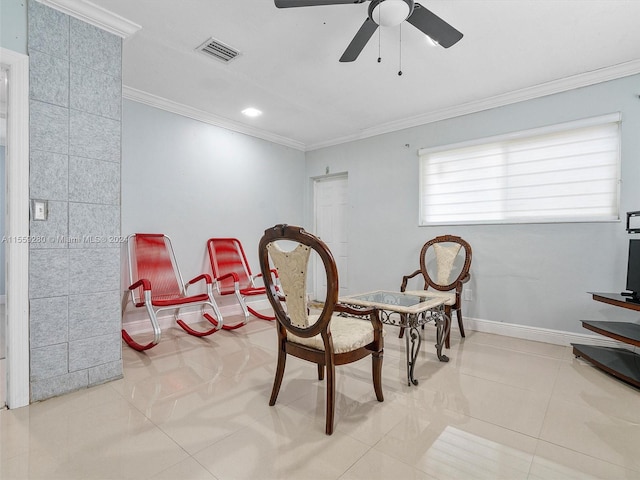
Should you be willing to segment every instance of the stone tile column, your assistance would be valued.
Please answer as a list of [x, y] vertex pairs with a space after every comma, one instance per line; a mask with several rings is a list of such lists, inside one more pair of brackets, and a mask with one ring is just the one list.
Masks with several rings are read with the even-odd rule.
[[30, 221], [30, 273], [29, 283], [30, 313], [31, 401], [37, 401], [122, 377], [120, 298], [120, 184], [122, 92], [121, 70], [122, 38], [31, 0], [28, 4], [30, 76], [30, 198], [48, 201], [48, 218], [44, 221]]

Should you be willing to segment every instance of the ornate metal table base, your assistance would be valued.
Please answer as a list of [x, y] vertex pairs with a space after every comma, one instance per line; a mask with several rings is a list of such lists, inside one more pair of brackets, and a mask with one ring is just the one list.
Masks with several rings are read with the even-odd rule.
[[418, 385], [418, 380], [414, 378], [414, 371], [422, 340], [420, 334], [420, 330], [424, 325], [433, 321], [436, 326], [436, 342], [435, 346], [438, 359], [442, 362], [448, 362], [449, 358], [442, 353], [445, 339], [450, 329], [450, 320], [444, 312], [442, 305], [437, 308], [425, 311], [418, 314], [400, 314], [400, 321], [398, 321], [392, 316], [393, 312], [381, 310], [381, 321], [386, 324], [408, 329], [405, 333], [407, 372], [407, 377], [408, 385]]
[[408, 385], [418, 385], [418, 380], [414, 378], [414, 370], [422, 340], [419, 331], [425, 324], [433, 321], [436, 326], [436, 350], [438, 358], [441, 362], [448, 362], [448, 357], [441, 352], [450, 328], [450, 319], [445, 313], [444, 301], [443, 297], [426, 292], [418, 294], [380, 290], [377, 291], [339, 298], [341, 302], [356, 307], [374, 307], [378, 309], [382, 323], [407, 329], [405, 337], [406, 347], [407, 377]]

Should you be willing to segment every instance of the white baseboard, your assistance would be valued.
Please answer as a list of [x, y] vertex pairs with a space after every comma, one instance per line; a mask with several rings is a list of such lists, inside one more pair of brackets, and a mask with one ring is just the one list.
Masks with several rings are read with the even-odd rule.
[[[139, 308], [138, 311], [128, 311], [123, 321], [123, 326], [129, 334], [133, 335], [153, 332], [151, 324], [144, 308]], [[229, 305], [218, 305], [224, 320], [234, 316], [242, 316], [242, 310], [239, 304], [231, 304]], [[158, 321], [162, 331], [171, 328], [178, 327], [171, 311], [167, 311], [158, 316]], [[195, 309], [183, 311], [180, 316], [184, 321], [188, 323], [201, 321], [199, 309]], [[255, 310], [259, 311], [270, 307], [268, 300], [264, 299], [250, 302], [246, 304]], [[236, 323], [236, 318], [233, 323]]]
[[[630, 349], [630, 346], [609, 338], [594, 334], [569, 332], [538, 327], [527, 326], [473, 318], [463, 317], [465, 330], [470, 330], [516, 338], [552, 344], [566, 346], [574, 343], [615, 347], [623, 346]], [[452, 329], [458, 328], [455, 319], [452, 323]]]
[[[616, 347], [633, 348], [628, 345], [596, 334], [584, 333], [577, 333], [494, 321], [474, 318], [464, 317], [465, 330], [469, 330], [486, 333], [564, 346], [568, 346], [573, 343]], [[138, 312], [132, 312], [123, 324], [130, 334], [152, 333], [151, 325], [143, 308]], [[243, 315], [239, 304], [219, 305], [223, 318]], [[173, 315], [168, 312], [158, 318], [162, 331], [176, 326]], [[188, 322], [199, 322], [199, 310], [186, 311], [181, 317]], [[269, 308], [269, 301], [265, 299], [247, 303], [254, 309], [259, 310]], [[457, 331], [458, 327], [455, 317], [450, 328]], [[138, 313], [137, 318], [133, 318], [133, 313]]]

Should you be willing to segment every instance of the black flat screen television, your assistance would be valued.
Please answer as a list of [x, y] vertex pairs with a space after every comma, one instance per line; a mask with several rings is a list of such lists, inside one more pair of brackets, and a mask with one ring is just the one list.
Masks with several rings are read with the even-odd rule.
[[631, 301], [640, 303], [640, 239], [631, 239], [629, 243], [628, 265], [627, 270], [627, 276], [626, 289], [631, 292], [630, 296], [628, 300]]

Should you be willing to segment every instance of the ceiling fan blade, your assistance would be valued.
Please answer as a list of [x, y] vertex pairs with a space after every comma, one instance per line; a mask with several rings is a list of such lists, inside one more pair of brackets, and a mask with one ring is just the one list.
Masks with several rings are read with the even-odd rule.
[[353, 4], [362, 3], [367, 0], [275, 0], [275, 7], [280, 8], [302, 7], [309, 6], [330, 5], [347, 4]]
[[358, 56], [377, 29], [378, 25], [368, 17], [367, 18], [354, 37], [340, 59], [340, 62], [351, 62], [356, 60]]
[[443, 47], [448, 48], [458, 42], [463, 36], [463, 34], [436, 15], [418, 3], [415, 3], [413, 12], [406, 20], [427, 35], [433, 40]]

